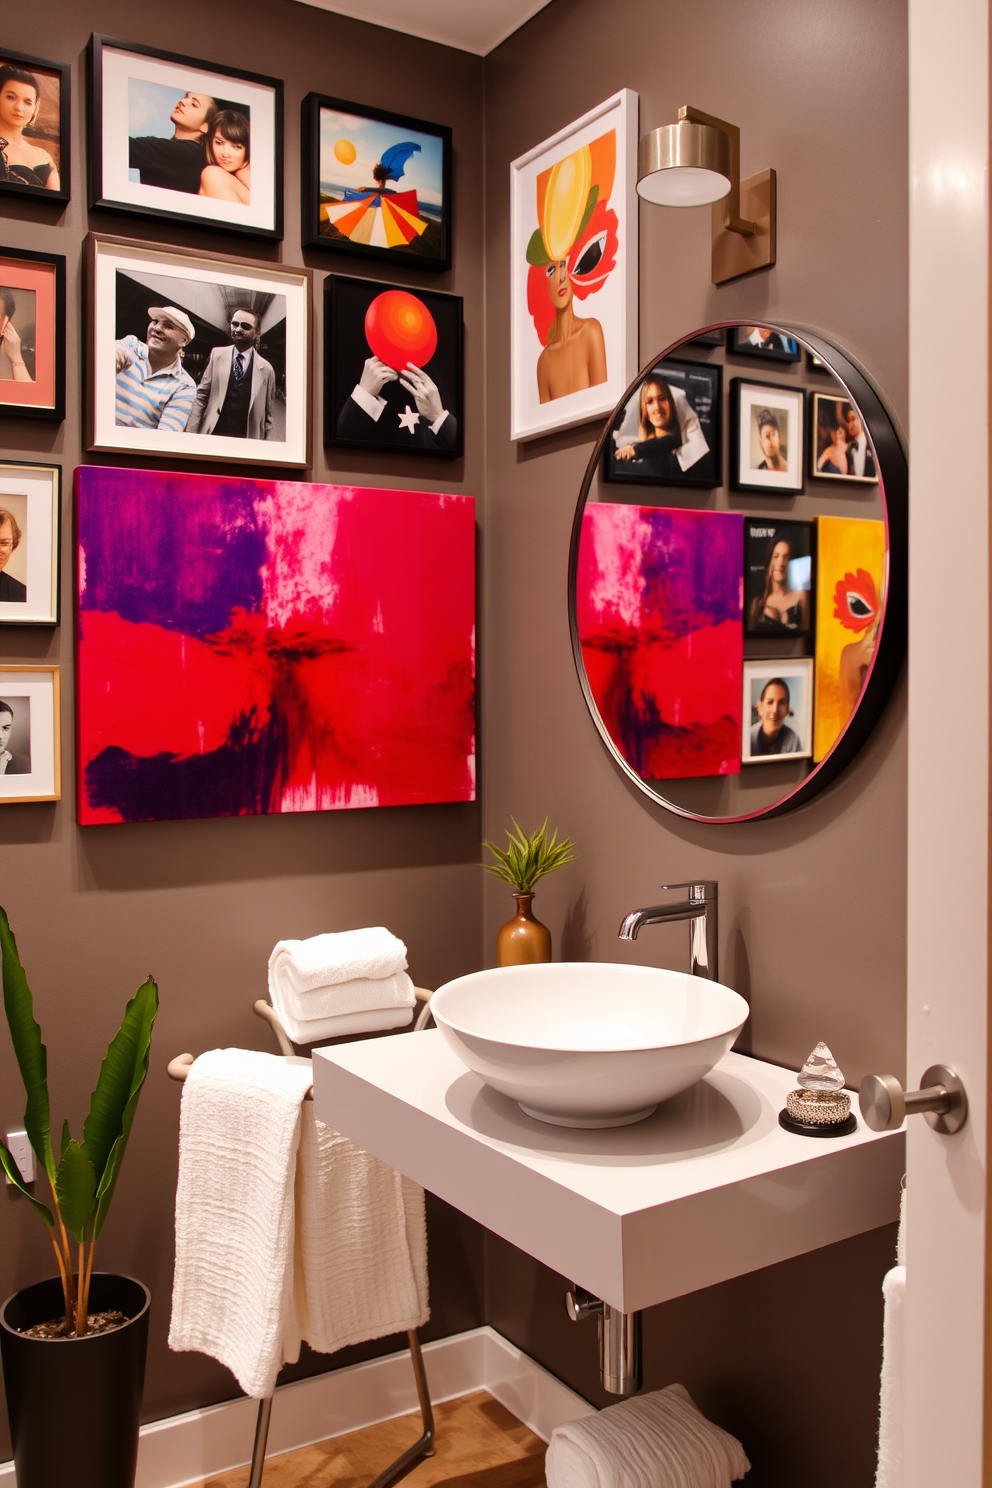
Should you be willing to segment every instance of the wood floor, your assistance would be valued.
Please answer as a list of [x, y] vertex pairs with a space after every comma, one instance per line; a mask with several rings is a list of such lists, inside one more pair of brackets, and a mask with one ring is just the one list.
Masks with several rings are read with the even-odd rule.
[[[544, 1465], [545, 1444], [483, 1390], [434, 1406], [436, 1455], [420, 1463], [401, 1481], [408, 1488], [528, 1488], [545, 1488]], [[418, 1437], [421, 1428], [419, 1412], [338, 1437], [266, 1461], [262, 1488], [366, 1488], [385, 1467]], [[246, 1467], [205, 1479], [197, 1488], [246, 1488], [250, 1469]]]

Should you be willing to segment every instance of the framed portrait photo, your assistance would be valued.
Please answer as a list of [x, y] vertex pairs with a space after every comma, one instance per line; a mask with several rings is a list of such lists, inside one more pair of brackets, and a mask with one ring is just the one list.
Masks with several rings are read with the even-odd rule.
[[745, 660], [743, 668], [743, 708], [742, 763], [751, 764], [812, 758], [813, 660], [808, 658]]
[[56, 466], [0, 461], [0, 624], [37, 625], [59, 624], [60, 568], [61, 469]]
[[604, 450], [604, 473], [607, 480], [655, 483], [711, 488], [723, 483], [720, 441], [722, 371], [721, 366], [666, 358], [650, 369], [628, 400]]
[[330, 274], [325, 281], [325, 375], [324, 444], [394, 451], [399, 453], [456, 457], [462, 453], [462, 300], [459, 296]]
[[732, 378], [730, 422], [731, 442], [730, 476], [732, 489], [789, 495], [801, 493], [804, 488], [805, 395], [803, 388], [767, 384]]
[[63, 419], [65, 399], [65, 257], [0, 247], [0, 415]]
[[70, 65], [0, 49], [0, 197], [13, 195], [65, 203], [70, 200], [70, 127], [71, 112]]
[[730, 327], [728, 348], [733, 354], [753, 356], [766, 360], [782, 362], [799, 362], [802, 355], [798, 341], [784, 333], [768, 327], [742, 325]]
[[612, 411], [637, 373], [638, 270], [636, 168], [638, 133], [638, 95], [626, 88], [511, 164], [511, 439], [524, 440], [582, 423]]
[[277, 79], [94, 34], [91, 39], [90, 206], [136, 215], [190, 222], [217, 230], [272, 239], [282, 238], [283, 86]]
[[813, 633], [814, 618], [812, 579], [814, 568], [813, 523], [797, 520], [780, 520], [774, 517], [757, 517], [744, 520], [744, 627], [747, 636], [807, 636]]
[[61, 748], [60, 669], [58, 665], [0, 665], [0, 804], [55, 801], [61, 800]]
[[451, 268], [451, 179], [452, 133], [451, 128], [311, 92], [304, 100], [302, 116], [302, 164], [303, 244], [309, 246], [439, 271]]
[[877, 485], [878, 479], [874, 449], [857, 407], [851, 400], [835, 394], [812, 392], [810, 474], [817, 478]]
[[239, 260], [90, 234], [87, 240], [89, 276], [89, 449], [295, 467], [309, 464], [309, 398], [311, 270], [269, 263]]

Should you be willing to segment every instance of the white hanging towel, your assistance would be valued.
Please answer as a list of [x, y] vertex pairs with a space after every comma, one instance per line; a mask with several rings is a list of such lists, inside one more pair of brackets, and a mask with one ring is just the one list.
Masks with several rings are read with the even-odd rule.
[[742, 1479], [751, 1466], [739, 1441], [703, 1416], [682, 1384], [674, 1384], [662, 1390], [639, 1396], [602, 1410], [597, 1414], [554, 1429], [546, 1456], [547, 1488], [729, 1488], [730, 1482]]
[[884, 1313], [883, 1358], [881, 1382], [878, 1463], [875, 1488], [903, 1488], [904, 1367], [904, 1319], [906, 1276], [906, 1266], [902, 1264], [890, 1269], [883, 1281]]

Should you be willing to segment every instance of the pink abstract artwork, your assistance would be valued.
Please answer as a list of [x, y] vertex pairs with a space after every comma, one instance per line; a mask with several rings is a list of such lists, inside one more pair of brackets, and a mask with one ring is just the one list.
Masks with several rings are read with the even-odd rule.
[[740, 773], [741, 763], [743, 628], [743, 518], [739, 514], [597, 503], [585, 507], [577, 571], [576, 612], [582, 655], [593, 699], [612, 741], [631, 768], [643, 779], [656, 780]]
[[474, 800], [474, 655], [475, 553], [474, 499], [466, 496], [83, 466], [76, 471], [78, 558], [78, 820], [82, 825]]

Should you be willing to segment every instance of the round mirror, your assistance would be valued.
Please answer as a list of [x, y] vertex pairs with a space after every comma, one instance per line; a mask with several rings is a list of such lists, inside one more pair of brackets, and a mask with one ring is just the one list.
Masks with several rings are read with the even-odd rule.
[[592, 718], [620, 767], [651, 798], [682, 816], [701, 821], [743, 821], [793, 810], [836, 778], [867, 737], [888, 699], [906, 648], [907, 464], [897, 432], [872, 384], [847, 356], [818, 336], [781, 326], [733, 324], [710, 326], [675, 344], [648, 362], [606, 423], [585, 473], [573, 526], [569, 575], [570, 626], [576, 665]]

